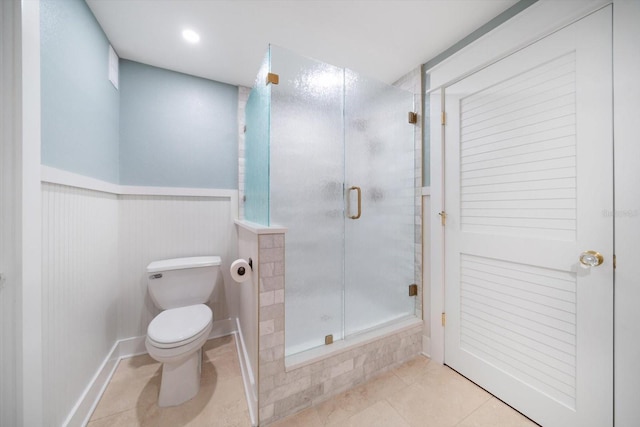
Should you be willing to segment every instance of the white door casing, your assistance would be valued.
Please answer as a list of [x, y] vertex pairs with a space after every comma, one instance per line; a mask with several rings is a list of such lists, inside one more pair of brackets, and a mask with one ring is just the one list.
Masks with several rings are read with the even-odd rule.
[[[445, 305], [448, 320], [445, 331], [445, 363], [544, 426], [612, 426], [613, 364], [613, 216], [608, 213], [613, 211], [611, 23], [610, 5], [445, 89], [445, 171]], [[604, 263], [597, 267], [582, 267], [578, 260], [581, 252], [592, 249], [604, 254]]]

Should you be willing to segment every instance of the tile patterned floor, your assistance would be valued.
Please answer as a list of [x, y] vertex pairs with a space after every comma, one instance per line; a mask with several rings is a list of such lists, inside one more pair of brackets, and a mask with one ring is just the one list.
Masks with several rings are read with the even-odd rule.
[[[272, 424], [272, 427], [506, 427], [533, 427], [537, 425], [447, 367], [432, 363], [427, 358], [419, 356], [394, 370], [318, 405]], [[205, 352], [201, 390], [196, 398], [178, 407], [160, 409], [156, 403], [161, 370], [160, 364], [146, 355], [123, 360], [120, 364], [87, 427], [128, 427], [139, 426], [162, 427], [201, 426], [224, 427], [249, 427], [250, 425], [234, 338], [228, 336], [208, 341], [204, 348]]]
[[178, 407], [161, 408], [156, 405], [161, 375], [161, 365], [146, 354], [122, 360], [89, 422], [87, 427], [179, 427], [183, 426], [196, 427], [214, 426], [245, 427], [251, 426], [243, 385], [234, 336], [227, 336], [207, 341], [203, 348], [204, 353], [200, 391], [195, 398]]
[[420, 356], [387, 373], [371, 381], [339, 395], [321, 404], [273, 424], [272, 427], [292, 427], [296, 426], [313, 427], [425, 427], [533, 427], [537, 425], [474, 384], [447, 367], [434, 363], [430, 363], [427, 358]]

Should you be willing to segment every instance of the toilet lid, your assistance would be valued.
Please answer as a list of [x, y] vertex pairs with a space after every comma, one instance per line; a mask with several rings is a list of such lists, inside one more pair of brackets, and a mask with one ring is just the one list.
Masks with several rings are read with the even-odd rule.
[[165, 310], [153, 319], [149, 325], [147, 333], [149, 338], [155, 342], [161, 344], [169, 344], [187, 340], [197, 335], [205, 329], [212, 319], [212, 312], [210, 308], [203, 304], [194, 305]]

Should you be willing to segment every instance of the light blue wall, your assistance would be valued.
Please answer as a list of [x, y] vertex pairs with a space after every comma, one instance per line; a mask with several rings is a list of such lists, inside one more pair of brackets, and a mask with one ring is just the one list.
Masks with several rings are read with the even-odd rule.
[[237, 87], [162, 69], [127, 60], [120, 60], [120, 183], [127, 185], [237, 189], [238, 146], [237, 123]]
[[118, 123], [119, 95], [108, 79], [108, 40], [85, 2], [81, 0], [47, 0], [40, 2], [41, 48], [42, 164], [64, 170], [114, 183], [118, 183], [119, 167]]

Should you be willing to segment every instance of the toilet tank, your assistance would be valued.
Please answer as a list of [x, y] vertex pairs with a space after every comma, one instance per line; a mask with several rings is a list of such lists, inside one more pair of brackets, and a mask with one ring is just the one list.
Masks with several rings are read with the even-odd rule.
[[197, 256], [199, 257], [177, 258], [151, 262], [147, 267], [148, 281], [148, 290], [152, 300], [157, 307], [164, 310], [169, 309], [204, 303], [208, 301], [214, 289], [217, 275], [221, 260], [219, 256]]

